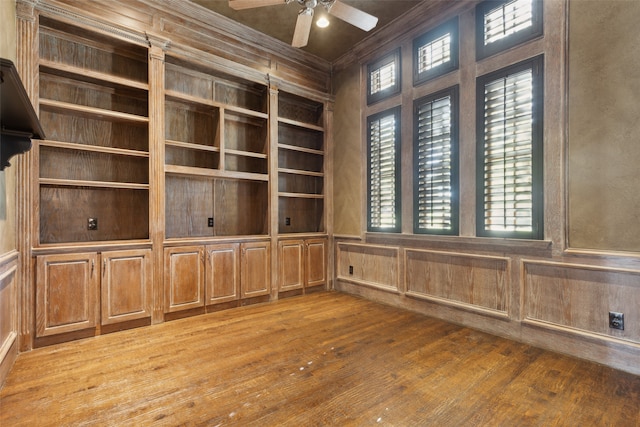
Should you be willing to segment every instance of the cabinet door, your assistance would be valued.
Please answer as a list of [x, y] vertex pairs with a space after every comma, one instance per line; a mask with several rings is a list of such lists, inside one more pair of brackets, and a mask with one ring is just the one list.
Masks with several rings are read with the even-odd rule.
[[99, 267], [97, 253], [81, 253], [79, 254], [49, 255], [37, 256], [36, 311], [36, 336], [41, 337], [96, 327], [98, 320], [98, 299]]
[[241, 298], [248, 298], [257, 296], [268, 295], [270, 291], [270, 242], [249, 242], [241, 244]]
[[211, 245], [206, 247], [207, 256], [206, 275], [206, 288], [205, 292], [207, 305], [237, 300], [239, 299], [240, 279], [240, 255], [239, 244], [221, 244], [219, 245]]
[[205, 279], [204, 258], [204, 246], [190, 246], [192, 247], [165, 248], [164, 264], [165, 310], [166, 313], [195, 308], [204, 306], [204, 283]]
[[306, 264], [305, 268], [306, 276], [306, 287], [322, 286], [326, 284], [326, 239], [309, 239], [306, 244]]
[[279, 291], [288, 291], [303, 288], [304, 284], [304, 242], [301, 240], [286, 240], [279, 242]]
[[128, 250], [126, 251], [111, 251], [102, 253], [102, 275], [101, 288], [102, 324], [109, 324], [149, 317], [151, 316], [152, 294], [152, 275], [151, 250]]

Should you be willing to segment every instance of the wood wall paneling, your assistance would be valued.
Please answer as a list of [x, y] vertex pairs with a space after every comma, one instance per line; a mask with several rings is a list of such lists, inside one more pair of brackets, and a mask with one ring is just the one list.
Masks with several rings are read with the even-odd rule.
[[18, 264], [19, 259], [17, 251], [11, 251], [4, 255], [0, 256], [0, 387], [1, 387], [18, 354], [18, 282], [17, 278]]
[[447, 304], [457, 304], [471, 308], [486, 310], [504, 316], [508, 316], [510, 283], [510, 258], [496, 257], [468, 254], [406, 249], [405, 254], [405, 267], [407, 295], [430, 299]]
[[[637, 309], [640, 305], [640, 270], [610, 268], [576, 264], [523, 260], [524, 278], [524, 313], [526, 322], [547, 323], [571, 330], [577, 330], [630, 341], [640, 345], [640, 314]], [[625, 330], [610, 329], [608, 311], [624, 313]]]
[[401, 292], [400, 273], [400, 248], [396, 247], [341, 243], [337, 243], [338, 250], [336, 263], [337, 263], [336, 273], [337, 279], [397, 292]]

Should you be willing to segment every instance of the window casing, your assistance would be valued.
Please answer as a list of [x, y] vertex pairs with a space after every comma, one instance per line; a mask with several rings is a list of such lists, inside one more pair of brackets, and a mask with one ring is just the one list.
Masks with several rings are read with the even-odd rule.
[[400, 208], [401, 204], [400, 155], [400, 106], [371, 116], [367, 118], [368, 151], [367, 155], [368, 161], [367, 209], [368, 215], [368, 231], [389, 232], [397, 232], [401, 231]]
[[458, 68], [459, 61], [458, 22], [458, 17], [415, 39], [413, 43], [414, 85], [418, 85], [436, 77], [443, 75]]
[[491, 0], [478, 4], [476, 11], [476, 50], [478, 59], [484, 58], [542, 35], [543, 31], [542, 9], [543, 5], [543, 0]]
[[544, 238], [543, 219], [543, 74], [543, 57], [540, 56], [477, 78], [477, 210], [476, 223], [478, 236], [540, 239]]
[[459, 228], [458, 117], [458, 88], [457, 86], [414, 101], [414, 212], [414, 233], [457, 235]]
[[401, 89], [401, 68], [400, 49], [398, 49], [373, 62], [367, 66], [367, 103], [372, 104], [386, 98], [399, 93]]

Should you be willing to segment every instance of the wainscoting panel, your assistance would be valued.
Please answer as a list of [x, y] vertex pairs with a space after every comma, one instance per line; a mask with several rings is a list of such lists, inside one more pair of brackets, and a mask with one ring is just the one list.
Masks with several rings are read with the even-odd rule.
[[369, 286], [393, 292], [401, 292], [400, 285], [399, 263], [400, 261], [400, 249], [396, 247], [342, 243], [338, 243], [337, 266], [336, 274], [338, 279], [361, 285]]
[[406, 278], [407, 296], [416, 297], [446, 304], [456, 305], [500, 316], [508, 316], [509, 298], [509, 282], [510, 262], [509, 258], [437, 251], [406, 249], [404, 259]]
[[17, 355], [17, 284], [16, 277], [18, 258], [18, 251], [12, 251], [4, 255], [0, 256], [0, 386], [1, 386], [13, 364]]
[[[543, 326], [549, 323], [551, 327], [557, 326], [634, 342], [640, 344], [640, 270], [551, 262], [523, 260], [524, 290], [524, 322]], [[624, 313], [624, 330], [610, 329], [609, 324], [609, 311]]]

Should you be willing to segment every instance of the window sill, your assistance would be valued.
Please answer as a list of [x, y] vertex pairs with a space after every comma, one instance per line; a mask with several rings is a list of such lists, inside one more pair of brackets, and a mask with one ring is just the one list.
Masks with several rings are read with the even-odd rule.
[[369, 232], [365, 234], [366, 243], [402, 246], [416, 248], [423, 248], [447, 250], [504, 253], [532, 256], [551, 257], [553, 244], [551, 240], [536, 240], [478, 237], [426, 235], [383, 233], [375, 233]]

